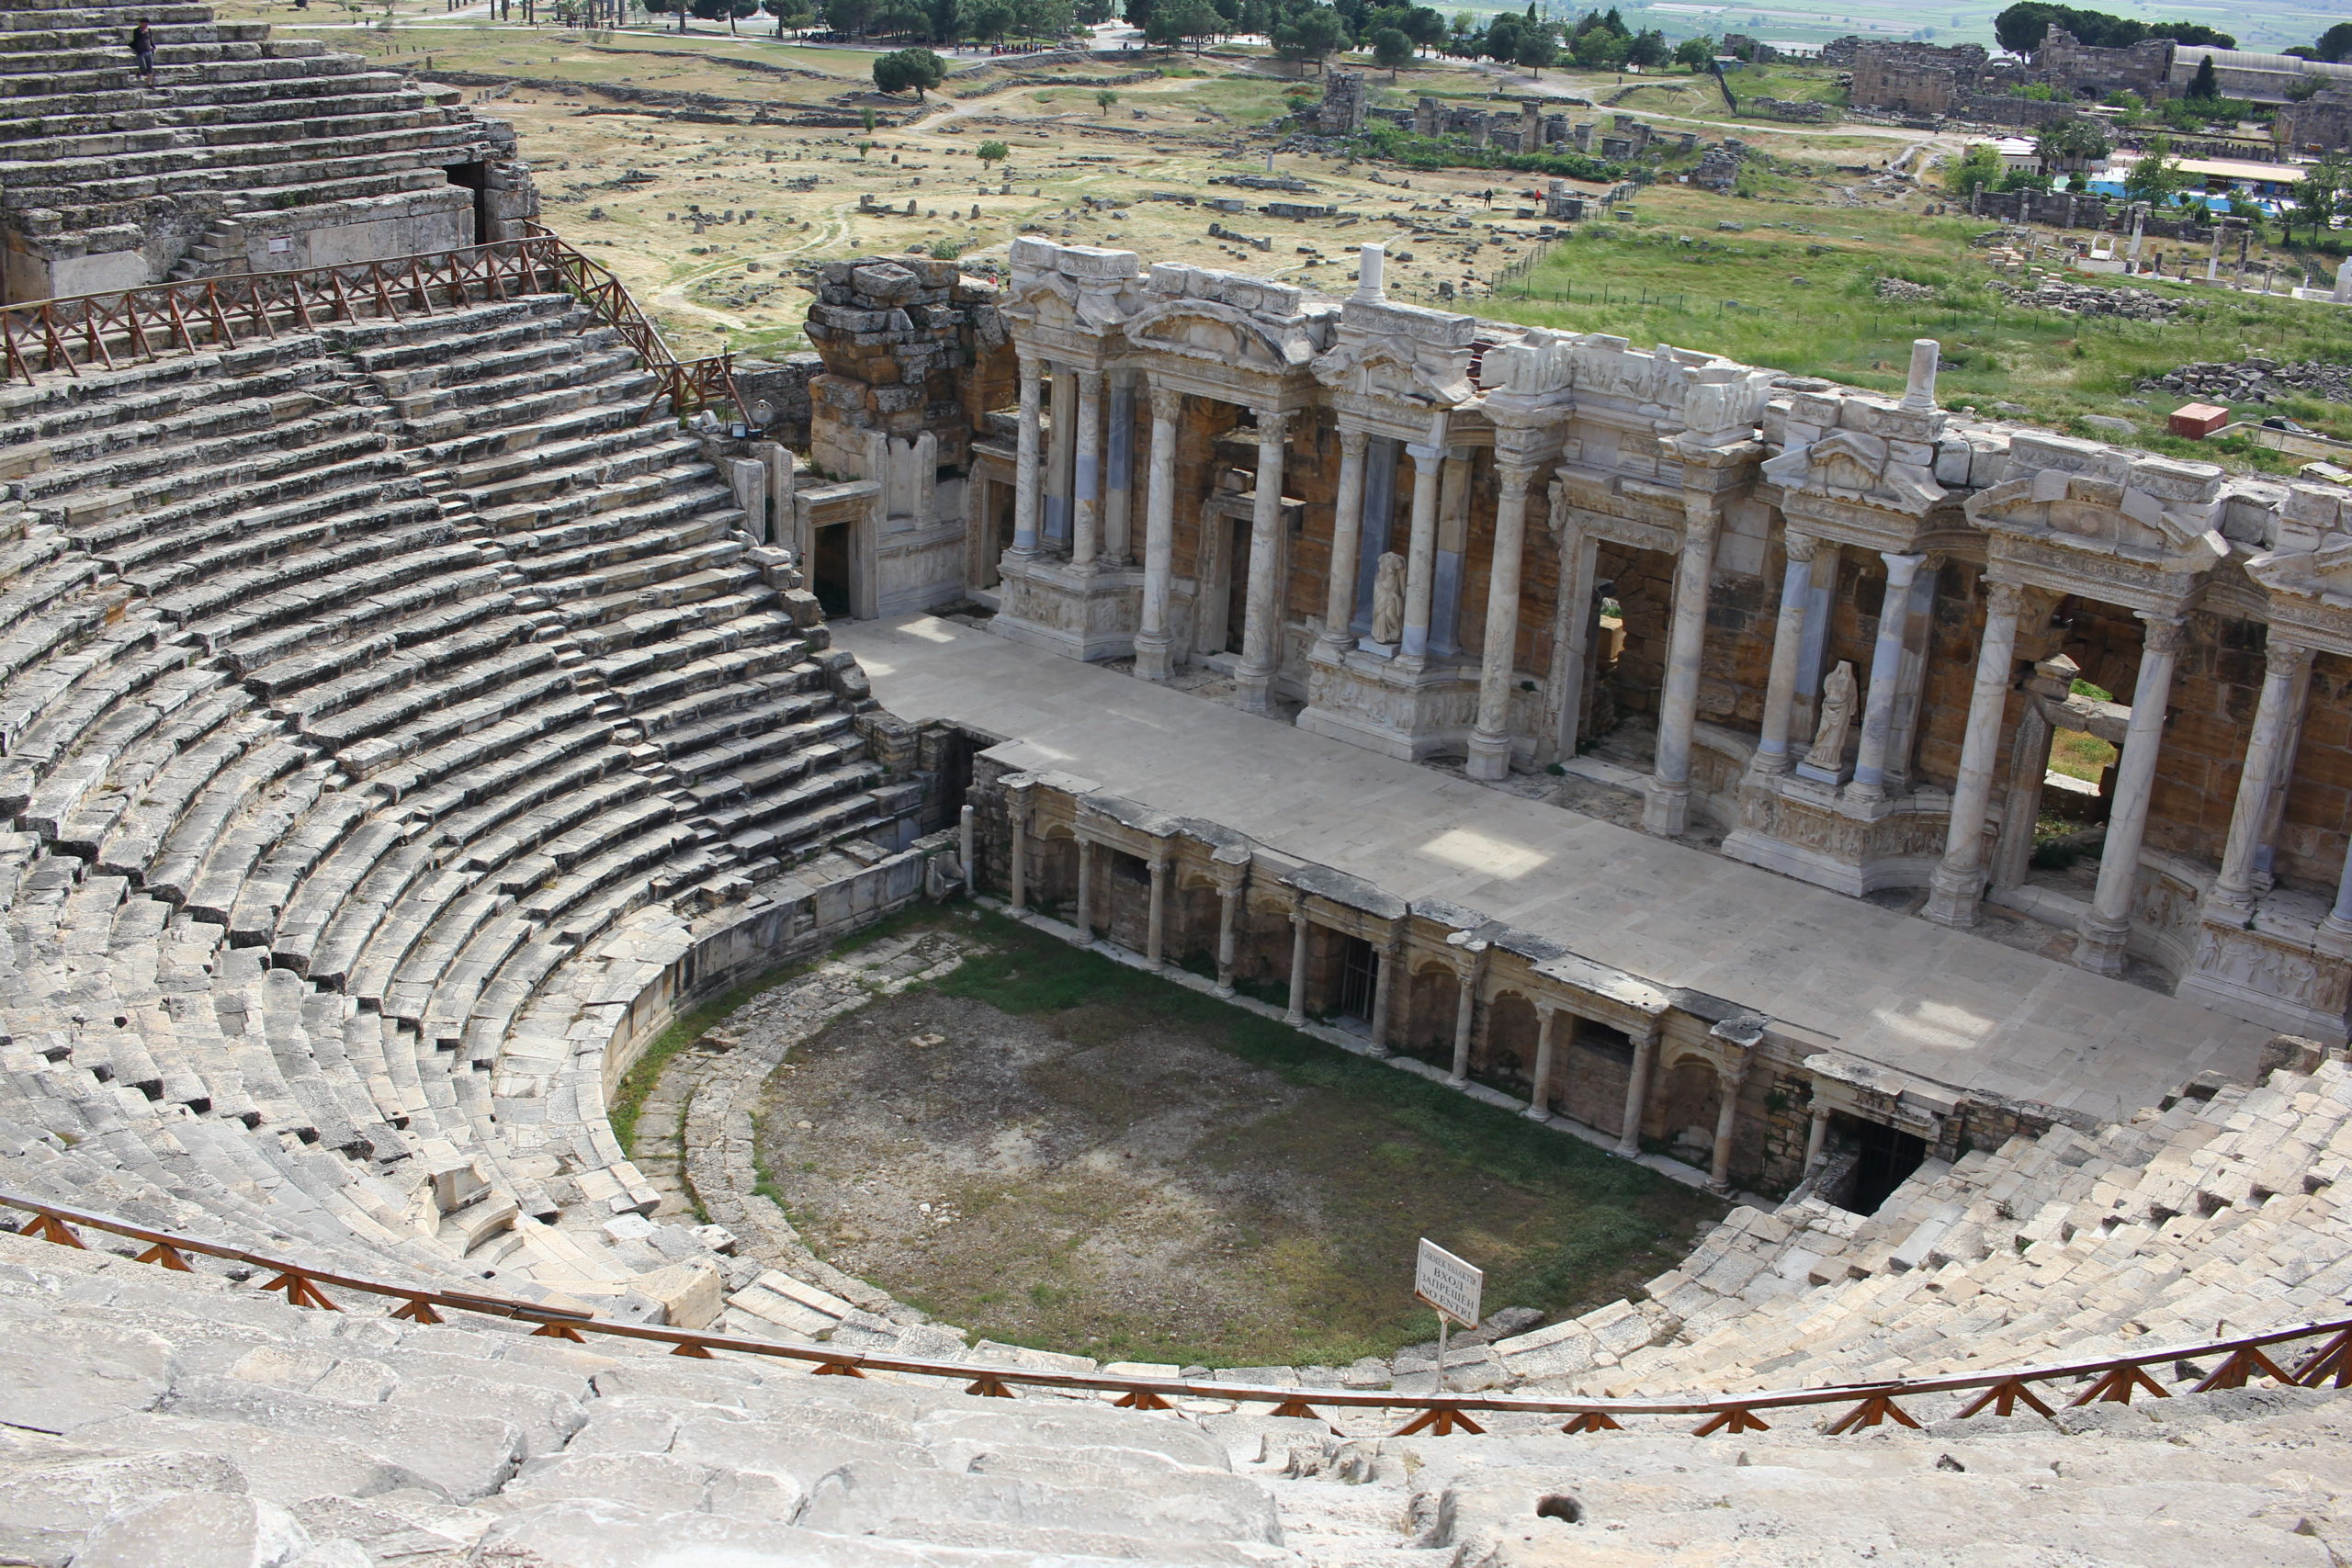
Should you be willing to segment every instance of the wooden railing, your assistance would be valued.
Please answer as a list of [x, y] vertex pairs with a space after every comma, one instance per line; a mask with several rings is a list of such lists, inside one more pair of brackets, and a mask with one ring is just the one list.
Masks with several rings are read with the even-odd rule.
[[82, 373], [209, 350], [225, 350], [336, 321], [404, 318], [560, 288], [582, 300], [660, 378], [674, 415], [725, 404], [741, 412], [728, 355], [680, 362], [616, 276], [545, 228], [528, 224], [526, 237], [442, 252], [289, 271], [245, 273], [0, 306], [0, 376], [31, 384], [39, 373]]
[[[1166, 1410], [1179, 1398], [1270, 1404], [1274, 1415], [1320, 1419], [1317, 1407], [1404, 1410], [1413, 1413], [1396, 1436], [1482, 1431], [1471, 1412], [1567, 1417], [1561, 1429], [1568, 1435], [1622, 1429], [1622, 1417], [1699, 1416], [1698, 1437], [1769, 1430], [1764, 1412], [1849, 1405], [1826, 1430], [1835, 1436], [1884, 1424], [1919, 1425], [1897, 1402], [1937, 1393], [1975, 1393], [1960, 1416], [2011, 1416], [2020, 1404], [2046, 1417], [2055, 1413], [2034, 1385], [2075, 1384], [2068, 1406], [2170, 1396], [2148, 1370], [2219, 1357], [2193, 1386], [2196, 1393], [2239, 1388], [2258, 1376], [2290, 1385], [2352, 1387], [2352, 1317], [2310, 1323], [2232, 1338], [2050, 1365], [1856, 1384], [1729, 1395], [1611, 1399], [1555, 1398], [1502, 1393], [1430, 1393], [1296, 1388], [1035, 1370], [867, 1354], [836, 1348], [601, 1320], [587, 1313], [506, 1297], [379, 1280], [311, 1267], [232, 1247], [137, 1225], [117, 1217], [0, 1191], [0, 1204], [29, 1214], [20, 1232], [76, 1249], [85, 1247], [73, 1226], [103, 1231], [148, 1244], [135, 1260], [191, 1272], [190, 1256], [210, 1257], [270, 1271], [261, 1290], [282, 1292], [290, 1305], [339, 1312], [326, 1287], [397, 1300], [391, 1317], [436, 1325], [447, 1310], [537, 1324], [532, 1335], [583, 1343], [590, 1335], [669, 1344], [676, 1356], [708, 1359], [723, 1352], [812, 1363], [816, 1375], [861, 1376], [876, 1371], [961, 1381], [967, 1394], [1012, 1398], [1016, 1386], [1116, 1393], [1121, 1407]], [[2269, 1352], [2298, 1345], [2310, 1347], [2288, 1367]]]

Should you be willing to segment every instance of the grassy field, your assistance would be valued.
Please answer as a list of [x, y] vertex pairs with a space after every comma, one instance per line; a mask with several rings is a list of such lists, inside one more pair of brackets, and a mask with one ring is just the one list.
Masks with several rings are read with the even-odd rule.
[[1207, 1365], [1341, 1364], [1434, 1337], [1436, 1322], [1408, 1294], [1412, 1249], [1424, 1234], [1487, 1268], [1487, 1304], [1574, 1314], [1619, 1296], [1678, 1258], [1723, 1205], [1586, 1145], [1413, 1076], [1323, 1045], [1277, 1023], [990, 916], [933, 916], [985, 945], [950, 976], [839, 1021], [793, 1055], [762, 1123], [762, 1156], [809, 1245], [935, 1314], [996, 1339], [1119, 1359]]
[[[1938, 389], [1945, 406], [2020, 404], [2035, 421], [2113, 438], [2077, 423], [2086, 412], [2132, 420], [2143, 445], [2211, 457], [2215, 449], [2164, 436], [2164, 415], [2182, 399], [2139, 389], [2140, 381], [2190, 360], [2235, 358], [2251, 352], [2288, 360], [2352, 356], [2352, 316], [2324, 305], [2213, 292], [2174, 283], [2150, 287], [2195, 301], [2182, 318], [2162, 323], [2066, 316], [2008, 305], [1984, 287], [1994, 274], [1967, 246], [1984, 225], [1961, 218], [1930, 218], [1868, 209], [1802, 209], [1798, 204], [1662, 189], [1643, 194], [1635, 221], [1587, 224], [1528, 277], [1523, 293], [1478, 301], [1481, 312], [1512, 321], [1697, 346], [1758, 365], [1893, 392], [1902, 388], [1911, 339], [1936, 337], [1949, 364]], [[2243, 413], [2287, 412], [2316, 428], [2352, 439], [2352, 408], [2299, 399], [2268, 410], [2247, 404]], [[1892, 276], [1935, 288], [1931, 301], [1895, 304], [1877, 298], [1876, 280]], [[2290, 469], [2268, 454], [2245, 453], [2235, 462]], [[1743, 232], [1719, 232], [1718, 222], [1741, 222]]]

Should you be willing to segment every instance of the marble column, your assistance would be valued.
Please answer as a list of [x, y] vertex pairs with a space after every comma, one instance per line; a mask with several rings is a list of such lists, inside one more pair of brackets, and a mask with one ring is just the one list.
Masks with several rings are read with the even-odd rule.
[[1501, 780], [1510, 773], [1512, 743], [1508, 726], [1511, 675], [1515, 669], [1524, 532], [1531, 467], [1510, 462], [1498, 466], [1499, 492], [1485, 627], [1476, 724], [1467, 749], [1466, 773], [1475, 780]]
[[958, 839], [959, 864], [963, 874], [967, 894], [977, 890], [978, 878], [976, 859], [977, 810], [968, 801], [958, 809]]
[[1089, 840], [1079, 839], [1075, 840], [1078, 871], [1075, 907], [1073, 921], [1081, 942], [1091, 942], [1093, 936], [1091, 915], [1094, 845]]
[[2267, 645], [2264, 680], [2255, 714], [2220, 871], [2208, 899], [2209, 908], [2234, 916], [2249, 915], [2254, 902], [2254, 877], [2262, 832], [2269, 818], [2278, 753], [2287, 746], [2293, 719], [2293, 699], [2304, 671], [2311, 668], [2313, 649], [2282, 640], [2274, 630]]
[[1595, 592], [1598, 543], [1571, 511], [1562, 535], [1554, 646], [1547, 705], [1553, 710], [1557, 760], [1564, 763], [1577, 756], [1580, 741], [1588, 665], [1599, 618]]
[[1530, 1102], [1523, 1114], [1539, 1122], [1550, 1120], [1550, 1087], [1555, 1057], [1555, 1038], [1559, 1009], [1549, 1004], [1538, 1004], [1539, 1030], [1536, 1055], [1532, 1078]]
[[1480, 973], [1479, 966], [1475, 964], [1458, 972], [1457, 1010], [1451, 1067], [1447, 1081], [1458, 1088], [1467, 1082]]
[[1309, 920], [1303, 906], [1294, 903], [1289, 917], [1293, 931], [1293, 941], [1287, 1001], [1284, 1021], [1294, 1028], [1303, 1027], [1306, 1021], [1305, 1008], [1308, 981]]
[[1164, 849], [1157, 849], [1148, 861], [1149, 874], [1148, 908], [1145, 958], [1148, 966], [1156, 972], [1164, 968], [1165, 919], [1167, 885], [1170, 868], [1169, 858]]
[[1035, 554], [1039, 542], [1041, 403], [1041, 362], [1034, 355], [1021, 355], [1018, 361], [1019, 411], [1015, 483], [1015, 526], [1012, 553], [1024, 557]]
[[1102, 542], [1102, 412], [1104, 378], [1101, 371], [1082, 370], [1076, 373], [1075, 450], [1073, 458], [1074, 501], [1071, 564], [1076, 570], [1097, 571]]
[[1912, 584], [1926, 556], [1882, 552], [1886, 576], [1871, 661], [1852, 787], [1854, 796], [1863, 799], [1883, 799], [1895, 709], [1905, 657]]
[[1144, 553], [1144, 577], [1139, 630], [1136, 640], [1136, 674], [1148, 681], [1166, 681], [1171, 671], [1171, 641], [1168, 619], [1172, 565], [1175, 451], [1182, 393], [1154, 385], [1149, 393], [1152, 420]]
[[1744, 1060], [1737, 1069], [1719, 1069], [1718, 1077], [1719, 1106], [1713, 1137], [1708, 1190], [1720, 1196], [1730, 1192], [1729, 1168], [1739, 1097], [1744, 1081], [1746, 1064]]
[[1067, 367], [1057, 367], [1052, 375], [1050, 391], [1050, 423], [1046, 468], [1044, 536], [1047, 549], [1066, 553], [1071, 542], [1077, 391], [1076, 374]]
[[1785, 565], [1755, 766], [1758, 774], [1783, 775], [1793, 766], [1790, 747], [1791, 720], [1796, 697], [1797, 677], [1805, 631], [1805, 607], [1812, 594], [1812, 567], [1817, 542], [1814, 536], [1792, 529], [1784, 530]]
[[1689, 506], [1675, 583], [1665, 677], [1662, 685], [1654, 767], [1644, 811], [1644, 830], [1660, 836], [1677, 836], [1688, 829], [1690, 760], [1711, 577], [1719, 518], [1713, 506], [1695, 504]]
[[1419, 662], [1429, 653], [1441, 471], [1446, 450], [1442, 445], [1411, 444], [1403, 448], [1414, 464], [1414, 485], [1407, 560], [1405, 615], [1400, 641], [1400, 656]]
[[1025, 908], [1027, 843], [1027, 801], [1016, 794], [1012, 797], [1008, 814], [1010, 820], [1010, 852], [1007, 898], [1010, 909], [1017, 914]]
[[1236, 706], [1246, 712], [1263, 713], [1268, 709], [1272, 686], [1280, 658], [1280, 619], [1286, 540], [1282, 526], [1282, 489], [1288, 414], [1269, 408], [1256, 411], [1258, 456], [1242, 654], [1236, 670]]
[[1942, 860], [1933, 876], [1924, 918], [1952, 929], [1974, 926], [1984, 882], [1984, 827], [1990, 805], [1993, 778], [2015, 671], [2015, 650], [2023, 591], [2017, 583], [1988, 581], [1986, 621], [1982, 637]]
[[2100, 861], [2091, 912], [2083, 919], [2075, 962], [2096, 973], [2113, 975], [2121, 973], [2136, 891], [2137, 873], [2173, 675], [2185, 634], [2183, 620], [2141, 611], [2144, 629], [2142, 653]]
[[1634, 1038], [1634, 1053], [1628, 1081], [1621, 1127], [1615, 1151], [1619, 1156], [1631, 1156], [1640, 1154], [1639, 1141], [1645, 1110], [1648, 1083], [1659, 1043], [1660, 1025], [1654, 1020], [1648, 1029]]
[[1220, 907], [1215, 995], [1229, 999], [1235, 994], [1234, 975], [1238, 909], [1243, 892], [1243, 886], [1238, 881], [1219, 887]]
[[1104, 442], [1103, 522], [1102, 555], [1106, 566], [1124, 569], [1132, 561], [1132, 495], [1134, 472], [1135, 373], [1130, 369], [1112, 373]]
[[1429, 649], [1433, 657], [1451, 660], [1460, 654], [1459, 635], [1475, 453], [1469, 448], [1451, 447], [1440, 468], [1438, 525], [1432, 564]]
[[1336, 662], [1356, 641], [1350, 626], [1355, 614], [1360, 548], [1363, 534], [1363, 487], [1369, 432], [1342, 426], [1340, 431], [1341, 460], [1334, 514], [1324, 624], [1318, 645], [1323, 655]]
[[1804, 1169], [1808, 1175], [1821, 1163], [1824, 1154], [1831, 1112], [1826, 1106], [1815, 1105], [1810, 1114]]
[[[2339, 886], [2331, 912], [2322, 922], [2322, 928], [2338, 936], [2352, 936], [2352, 842], [2347, 842], [2346, 861], [2339, 877]], [[2347, 258], [2347, 266], [2352, 266], [2352, 258]]]
[[1391, 1054], [1386, 1043], [1392, 990], [1392, 981], [1402, 950], [1402, 934], [1392, 931], [1376, 948], [1374, 990], [1370, 1024], [1370, 1051], [1374, 1056], [1385, 1057]]

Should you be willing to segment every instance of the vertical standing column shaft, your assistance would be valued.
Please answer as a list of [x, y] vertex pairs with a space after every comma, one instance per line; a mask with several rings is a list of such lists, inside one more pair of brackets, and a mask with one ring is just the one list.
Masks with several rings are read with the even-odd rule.
[[1375, 950], [1375, 968], [1374, 989], [1370, 1023], [1371, 1053], [1376, 1056], [1387, 1056], [1389, 1053], [1386, 1042], [1393, 976], [1401, 952], [1401, 938], [1393, 932]]
[[2091, 912], [2083, 920], [2075, 957], [2079, 965], [2100, 974], [2120, 974], [2131, 927], [2139, 862], [2173, 676], [2184, 634], [2182, 621], [2140, 612], [2145, 626], [2141, 660], [2100, 861]]
[[1235, 994], [1234, 973], [1238, 908], [1243, 889], [1238, 882], [1219, 887], [1220, 903], [1216, 994], [1222, 998], [1230, 998]]
[[1171, 645], [1167, 618], [1171, 581], [1176, 432], [1183, 394], [1156, 386], [1149, 392], [1152, 420], [1144, 554], [1144, 580], [1139, 628], [1136, 643], [1137, 675], [1148, 681], [1165, 681], [1171, 671]]
[[1459, 1086], [1467, 1081], [1479, 975], [1478, 967], [1475, 964], [1460, 972], [1455, 1026], [1449, 1081]]
[[1295, 906], [1289, 915], [1294, 931], [1285, 1022], [1295, 1028], [1303, 1026], [1306, 1021], [1305, 1005], [1308, 980], [1309, 920], [1303, 908]]
[[1102, 553], [1107, 563], [1125, 568], [1132, 558], [1132, 499], [1134, 472], [1135, 382], [1133, 371], [1119, 371], [1112, 377], [1104, 442], [1103, 516]]
[[1538, 1007], [1539, 1030], [1535, 1061], [1532, 1072], [1530, 1102], [1524, 1113], [1531, 1118], [1541, 1121], [1550, 1118], [1550, 1089], [1555, 1055], [1555, 1033], [1559, 1012], [1557, 1008], [1546, 1005]]
[[1866, 798], [1883, 797], [1908, 629], [1911, 585], [1925, 557], [1882, 552], [1887, 574], [1871, 662], [1854, 777], [1855, 795]]
[[1325, 656], [1337, 660], [1354, 643], [1350, 626], [1355, 613], [1360, 546], [1363, 534], [1363, 489], [1369, 433], [1343, 426], [1340, 432], [1341, 460], [1335, 507], [1324, 626], [1320, 640]]
[[1091, 913], [1092, 899], [1093, 844], [1087, 840], [1076, 840], [1078, 872], [1074, 922], [1081, 942], [1091, 942], [1093, 934]]
[[2022, 589], [2007, 581], [1988, 583], [1986, 621], [1982, 638], [1942, 861], [1933, 876], [1925, 918], [1946, 926], [1961, 930], [1975, 924], [1984, 882], [1984, 830], [1989, 808], [1994, 772], [2012, 684]]
[[1739, 1071], [1721, 1071], [1718, 1076], [1719, 1104], [1713, 1143], [1709, 1188], [1720, 1195], [1729, 1192], [1729, 1168], [1739, 1096], [1744, 1080], [1745, 1065], [1743, 1061]]
[[1071, 543], [1077, 390], [1075, 374], [1067, 367], [1056, 367], [1050, 388], [1050, 423], [1046, 468], [1045, 540], [1052, 549], [1066, 551]]
[[1791, 724], [1805, 628], [1805, 608], [1812, 591], [1812, 567], [1817, 541], [1811, 536], [1790, 528], [1784, 532], [1785, 565], [1755, 767], [1759, 773], [1775, 775], [1788, 773], [1792, 764], [1790, 748]]
[[1165, 852], [1154, 854], [1148, 863], [1150, 874], [1146, 952], [1145, 956], [1148, 967], [1156, 971], [1164, 967], [1165, 914], [1169, 863]]
[[1508, 728], [1510, 679], [1515, 668], [1524, 532], [1531, 467], [1510, 462], [1498, 467], [1499, 491], [1484, 636], [1476, 718], [1467, 754], [1467, 773], [1475, 779], [1500, 780], [1509, 774], [1512, 743]]
[[1008, 903], [1013, 912], [1021, 912], [1025, 907], [1027, 845], [1026, 821], [1028, 804], [1025, 795], [1016, 793], [1011, 795], [1009, 812], [1010, 821], [1010, 857], [1008, 881]]
[[1076, 442], [1074, 459], [1074, 525], [1071, 557], [1072, 567], [1087, 570], [1094, 570], [1102, 548], [1102, 416], [1104, 377], [1099, 372], [1083, 370], [1077, 373]]
[[1819, 1165], [1823, 1156], [1831, 1112], [1826, 1106], [1816, 1104], [1810, 1113], [1804, 1168], [1808, 1174]]
[[1620, 1133], [1615, 1152], [1622, 1156], [1631, 1156], [1639, 1154], [1639, 1141], [1645, 1111], [1647, 1088], [1659, 1038], [1659, 1026], [1654, 1020], [1651, 1026], [1634, 1040], [1634, 1055], [1628, 1081]]
[[1399, 651], [1405, 658], [1419, 660], [1428, 653], [1438, 519], [1439, 488], [1445, 448], [1437, 444], [1407, 446], [1404, 449], [1414, 464], [1414, 488], [1407, 561], [1406, 601]]
[[1041, 400], [1041, 362], [1034, 356], [1023, 355], [1018, 358], [1019, 412], [1015, 482], [1015, 524], [1013, 553], [1025, 556], [1035, 553], [1039, 540]]
[[1594, 588], [1598, 561], [1598, 543], [1572, 512], [1562, 533], [1558, 597], [1550, 681], [1553, 688], [1549, 700], [1556, 710], [1555, 743], [1558, 761], [1564, 763], [1578, 754], [1588, 668], [1599, 613]]
[[1287, 415], [1273, 409], [1256, 410], [1258, 423], [1258, 461], [1246, 605], [1243, 652], [1237, 670], [1237, 706], [1248, 712], [1265, 712], [1280, 653], [1280, 615], [1286, 540], [1282, 528], [1282, 491]]
[[1675, 581], [1666, 672], [1662, 686], [1654, 768], [1645, 808], [1644, 829], [1656, 835], [1675, 836], [1688, 829], [1690, 765], [1713, 555], [1719, 519], [1713, 505], [1688, 504], [1684, 535]]
[[2286, 744], [2293, 722], [2292, 699], [2313, 656], [2312, 649], [2280, 640], [2274, 633], [2267, 651], [2265, 677], [2252, 727], [2221, 867], [2209, 901], [2219, 908], [2242, 913], [2252, 908], [2255, 865], [2264, 829], [2269, 819], [2271, 798], [2278, 774], [2277, 757]]

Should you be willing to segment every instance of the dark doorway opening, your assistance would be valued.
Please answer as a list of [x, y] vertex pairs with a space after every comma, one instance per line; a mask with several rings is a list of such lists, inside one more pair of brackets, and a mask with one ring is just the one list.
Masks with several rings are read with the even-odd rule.
[[812, 588], [828, 619], [849, 619], [852, 604], [850, 547], [851, 525], [844, 523], [816, 528], [812, 567]]
[[1339, 978], [1336, 1010], [1340, 1015], [1370, 1024], [1372, 1018], [1377, 982], [1377, 957], [1370, 942], [1361, 938], [1344, 935], [1340, 939]]
[[1248, 518], [1230, 519], [1231, 547], [1228, 554], [1227, 608], [1226, 626], [1226, 651], [1238, 654], [1244, 650], [1251, 549], [1251, 520]]
[[473, 227], [472, 244], [487, 243], [492, 237], [489, 201], [488, 170], [486, 163], [477, 160], [446, 165], [445, 171], [448, 183], [469, 190], [473, 196]]
[[1856, 1213], [1871, 1214], [1917, 1170], [1927, 1156], [1927, 1145], [1922, 1138], [1885, 1124], [1838, 1116], [1834, 1121], [1843, 1124], [1838, 1130], [1848, 1134], [1856, 1156], [1849, 1198], [1845, 1206]]

